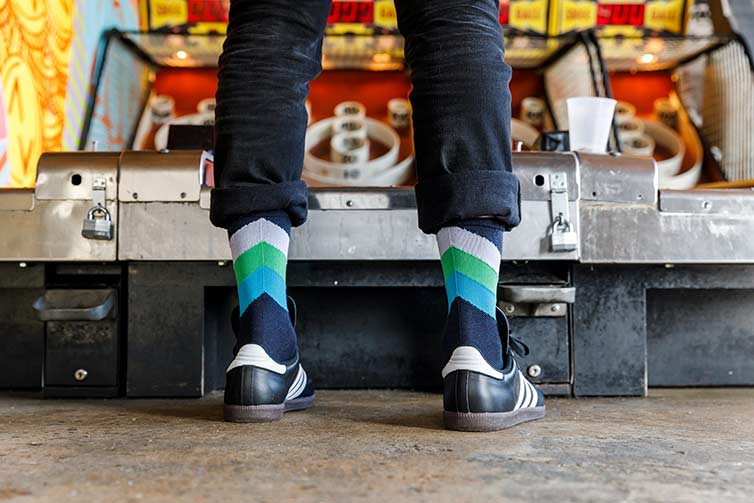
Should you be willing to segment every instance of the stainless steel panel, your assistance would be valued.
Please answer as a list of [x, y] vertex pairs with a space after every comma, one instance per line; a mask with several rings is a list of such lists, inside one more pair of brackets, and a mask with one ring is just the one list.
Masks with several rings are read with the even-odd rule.
[[326, 210], [342, 209], [367, 210], [392, 209], [405, 209], [416, 208], [416, 201], [413, 188], [396, 188], [392, 189], [379, 188], [371, 190], [367, 189], [358, 190], [350, 189], [309, 189], [309, 210]]
[[[0, 211], [0, 227], [2, 234], [0, 241], [0, 261], [112, 261], [116, 260], [117, 239], [109, 241], [85, 239], [81, 234], [83, 222], [92, 203], [86, 200], [71, 199], [69, 200], [37, 200], [33, 211]], [[109, 202], [105, 205], [109, 211], [116, 226], [118, 222], [118, 208], [116, 202]]]
[[164, 152], [130, 151], [124, 153], [121, 159], [120, 169], [119, 199], [122, 203], [139, 202], [178, 202], [199, 201], [201, 188], [203, 183], [202, 156], [202, 151], [178, 151]]
[[307, 224], [293, 230], [289, 254], [292, 259], [327, 260], [404, 260], [439, 259], [437, 245], [433, 237], [419, 231], [416, 209], [404, 210], [342, 210], [310, 212]]
[[120, 260], [227, 260], [231, 259], [227, 231], [213, 226], [209, 221], [209, 212], [194, 203], [154, 203], [121, 204], [120, 209], [121, 224], [119, 228], [119, 251], [118, 255]]
[[92, 188], [95, 177], [104, 177], [106, 181], [105, 197], [108, 201], [115, 200], [117, 195], [118, 163], [120, 152], [62, 152], [60, 153], [46, 153], [41, 156], [37, 168], [37, 177], [35, 194], [37, 200], [85, 200], [89, 201], [93, 200]]
[[575, 287], [565, 287], [558, 285], [505, 285], [499, 287], [499, 295], [500, 299], [513, 303], [569, 303], [571, 304], [575, 302]]
[[754, 190], [748, 189], [735, 190], [729, 189], [720, 190], [699, 190], [677, 191], [664, 190], [659, 192], [660, 211], [671, 213], [720, 214], [741, 215], [745, 214], [754, 215]]
[[[289, 256], [291, 260], [436, 260], [438, 256], [436, 241], [433, 236], [424, 234], [418, 229], [416, 210], [311, 210], [306, 225], [293, 229]], [[161, 203], [121, 204], [119, 235], [119, 260], [230, 260], [230, 254], [226, 232], [211, 225], [207, 212], [196, 204]], [[550, 218], [548, 201], [522, 201], [523, 221], [506, 239], [503, 255], [504, 260], [578, 260], [578, 251], [561, 253], [551, 252], [549, 246]], [[572, 201], [570, 209], [573, 215], [577, 210], [577, 203]]]
[[581, 263], [664, 263], [668, 264], [699, 263], [754, 263], [754, 219], [751, 214], [705, 214], [660, 212], [653, 206], [622, 204], [606, 204], [581, 202]]
[[35, 203], [34, 189], [0, 189], [0, 211], [17, 210], [30, 211], [34, 209]]
[[545, 152], [523, 152], [514, 154], [514, 161], [513, 172], [519, 179], [521, 190], [521, 199], [533, 201], [538, 200], [549, 201], [551, 197], [550, 174], [565, 172], [568, 191], [568, 199], [572, 201], [579, 199], [579, 165], [577, 157], [573, 153]]
[[199, 204], [201, 208], [209, 210], [211, 206], [211, 192], [212, 188], [206, 185], [202, 185], [200, 193], [200, 197]]
[[618, 202], [656, 205], [657, 199], [658, 181], [655, 160], [619, 155], [577, 153], [580, 162], [581, 182], [581, 200], [594, 200], [608, 202]]
[[[552, 226], [549, 201], [522, 201], [522, 223], [505, 236], [503, 249], [503, 260], [578, 260], [580, 256], [580, 245], [573, 251], [555, 252], [551, 251], [551, 240]], [[569, 205], [569, 213], [573, 216], [578, 215], [579, 201], [571, 201]], [[578, 235], [581, 231], [578, 219], [572, 217], [573, 229]]]

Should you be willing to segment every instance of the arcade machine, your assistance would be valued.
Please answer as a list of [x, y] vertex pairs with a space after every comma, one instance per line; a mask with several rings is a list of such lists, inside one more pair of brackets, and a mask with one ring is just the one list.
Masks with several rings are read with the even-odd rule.
[[[610, 17], [621, 8], [590, 2], [513, 1], [500, 4], [508, 61], [512, 67], [514, 173], [521, 179], [523, 224], [507, 239], [499, 286], [500, 307], [510, 316], [514, 332], [533, 349], [521, 366], [550, 395], [645, 395], [648, 384], [754, 384], [754, 368], [742, 355], [752, 339], [750, 303], [754, 256], [754, 202], [749, 191], [667, 191], [662, 188], [687, 188], [718, 175], [734, 181], [723, 160], [731, 158], [751, 167], [754, 157], [728, 136], [734, 114], [709, 119], [711, 95], [727, 102], [742, 85], [752, 93], [751, 70], [735, 80], [715, 58], [738, 46], [735, 36], [690, 37], [642, 31], [640, 37], [613, 37], [624, 17]], [[154, 0], [145, 3], [147, 23], [140, 32], [110, 32], [97, 67], [81, 147], [97, 151], [46, 155], [40, 161], [36, 190], [0, 194], [0, 224], [14, 232], [0, 246], [3, 272], [0, 293], [14, 299], [7, 313], [17, 335], [0, 377], [0, 387], [41, 387], [50, 395], [199, 396], [220, 386], [233, 343], [228, 316], [237, 299], [226, 235], [207, 220], [211, 187], [211, 127], [217, 56], [221, 49], [224, 11], [207, 8], [219, 2], [190, 2], [174, 18]], [[407, 79], [391, 1], [334, 1], [323, 51], [324, 74], [312, 83], [304, 176], [311, 187], [308, 225], [294, 230], [288, 275], [289, 292], [297, 302], [300, 348], [319, 387], [436, 387], [440, 370], [438, 334], [446, 311], [434, 240], [416, 228]], [[564, 104], [567, 96], [612, 96], [621, 99], [608, 155], [568, 153]], [[684, 69], [693, 67], [707, 75], [702, 81], [715, 90], [698, 98], [709, 114], [698, 113], [689, 102]], [[729, 335], [725, 358], [710, 363], [703, 356], [718, 339], [707, 336], [715, 322]], [[559, 13], [564, 4], [595, 15], [583, 26], [562, 26], [576, 15]], [[80, 328], [106, 335], [81, 339]], [[109, 365], [91, 366], [98, 357]]]

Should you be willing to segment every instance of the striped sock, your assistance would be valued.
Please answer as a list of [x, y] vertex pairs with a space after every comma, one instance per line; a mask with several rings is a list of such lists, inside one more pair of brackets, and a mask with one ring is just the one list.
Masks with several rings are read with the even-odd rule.
[[456, 226], [442, 228], [437, 235], [437, 239], [445, 282], [448, 305], [448, 320], [444, 336], [444, 352], [447, 359], [458, 346], [470, 346], [476, 348], [490, 365], [497, 369], [503, 369], [502, 343], [499, 336], [495, 313], [497, 300], [496, 296], [503, 237], [503, 227], [495, 221], [482, 219], [460, 221]]
[[286, 278], [287, 256], [290, 238], [290, 221], [286, 214], [281, 212], [247, 219], [238, 228], [229, 230], [234, 269], [238, 290], [240, 325], [235, 352], [246, 344], [258, 344], [277, 362], [286, 362], [296, 355], [296, 336], [288, 313], [286, 289]]

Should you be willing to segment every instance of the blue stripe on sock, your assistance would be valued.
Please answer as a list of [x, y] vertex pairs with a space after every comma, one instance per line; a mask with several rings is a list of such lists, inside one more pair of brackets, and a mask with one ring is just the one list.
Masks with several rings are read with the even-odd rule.
[[496, 294], [492, 292], [479, 283], [468, 277], [458, 272], [454, 272], [445, 279], [446, 292], [447, 292], [449, 310], [455, 298], [459, 297], [465, 300], [481, 311], [494, 319], [496, 306]]
[[287, 312], [287, 308], [286, 285], [282, 278], [272, 270], [263, 266], [246, 278], [242, 283], [238, 285], [239, 305], [240, 313], [243, 314], [249, 305], [265, 293]]

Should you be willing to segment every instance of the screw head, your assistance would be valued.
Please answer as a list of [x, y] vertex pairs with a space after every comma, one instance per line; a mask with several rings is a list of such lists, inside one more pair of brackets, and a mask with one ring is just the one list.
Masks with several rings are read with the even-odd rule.
[[515, 306], [512, 304], [505, 304], [504, 309], [505, 312], [509, 314], [513, 313], [515, 310]]
[[528, 367], [527, 372], [530, 377], [536, 378], [540, 376], [542, 372], [542, 370], [540, 366], [535, 364]]
[[74, 376], [75, 380], [80, 382], [85, 380], [88, 376], [88, 372], [84, 369], [78, 369], [74, 372]]
[[556, 304], [552, 304], [550, 308], [550, 311], [554, 313], [558, 312], [560, 310], [560, 306]]

